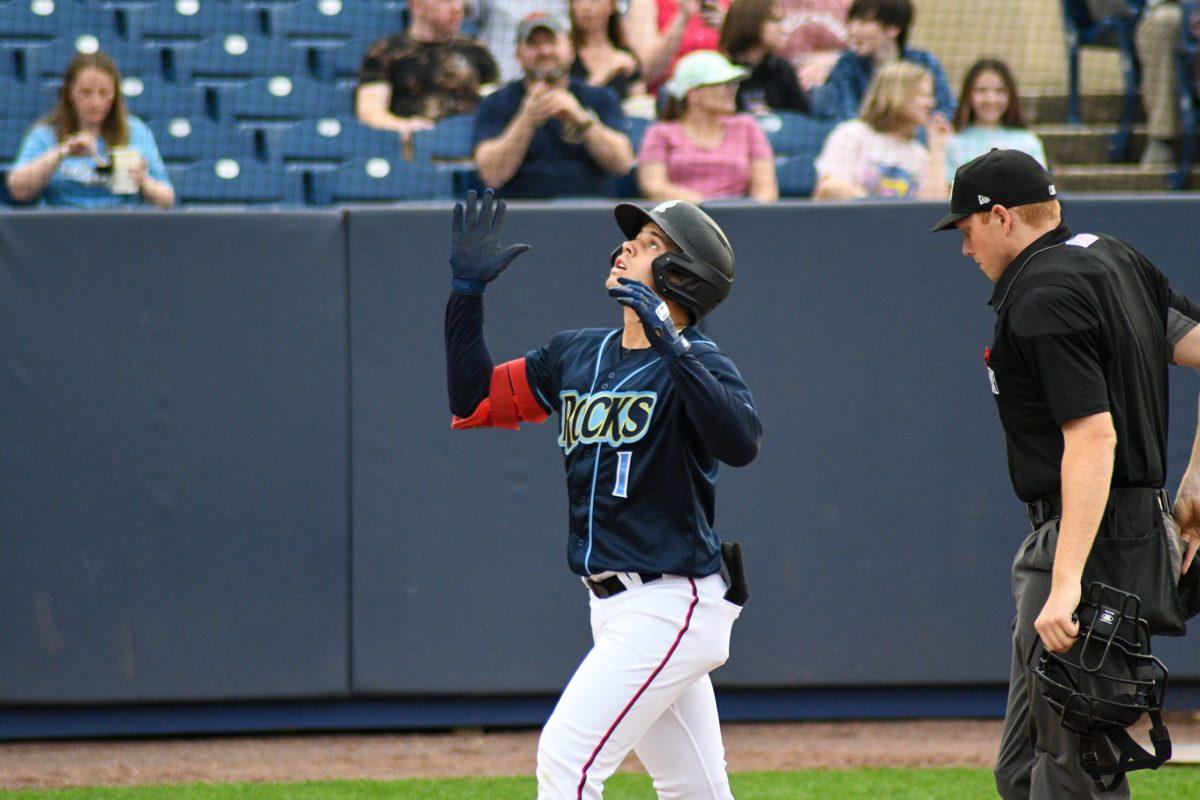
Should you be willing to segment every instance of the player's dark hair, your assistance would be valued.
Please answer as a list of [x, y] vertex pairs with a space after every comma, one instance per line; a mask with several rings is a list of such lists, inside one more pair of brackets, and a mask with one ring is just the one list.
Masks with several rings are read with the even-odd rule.
[[775, 10], [775, 0], [734, 0], [727, 9], [718, 44], [719, 49], [732, 60], [737, 61], [739, 56], [749, 50], [762, 45], [762, 29]]
[[1003, 61], [996, 59], [979, 59], [967, 72], [963, 82], [958, 105], [953, 122], [956, 131], [960, 131], [975, 122], [975, 114], [971, 97], [975, 82], [983, 73], [992, 72], [999, 76], [1006, 88], [1009, 98], [1008, 105], [1000, 122], [1004, 127], [1024, 129], [1029, 127], [1021, 109], [1019, 95], [1015, 79], [1010, 69]]
[[884, 26], [894, 26], [900, 30], [896, 41], [901, 51], [905, 50], [908, 31], [914, 17], [914, 10], [910, 0], [853, 0], [847, 14], [847, 20], [877, 21]]

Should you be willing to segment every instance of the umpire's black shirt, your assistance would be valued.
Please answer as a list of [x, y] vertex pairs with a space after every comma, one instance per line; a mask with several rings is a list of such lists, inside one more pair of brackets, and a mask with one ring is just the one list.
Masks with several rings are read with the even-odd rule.
[[1030, 244], [1002, 273], [989, 304], [997, 314], [993, 343], [984, 355], [1006, 437], [1010, 473], [1017, 495], [1026, 502], [1061, 493], [1060, 471], [1064, 447], [1061, 426], [1071, 420], [1107, 411], [1112, 413], [1117, 439], [1112, 486], [1160, 488], [1164, 485], [1168, 387], [1167, 369], [1176, 342], [1200, 321], [1200, 306], [1172, 291], [1166, 278], [1147, 260], [1127, 244], [1106, 235], [1072, 234], [1064, 224]]

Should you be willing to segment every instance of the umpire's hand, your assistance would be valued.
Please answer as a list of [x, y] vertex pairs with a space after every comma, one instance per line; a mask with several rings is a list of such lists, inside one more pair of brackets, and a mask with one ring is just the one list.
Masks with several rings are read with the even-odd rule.
[[1081, 586], [1078, 581], [1052, 586], [1050, 595], [1034, 623], [1034, 627], [1046, 648], [1052, 652], [1061, 653], [1069, 650], [1078, 637], [1079, 627], [1076, 611], [1081, 600]]
[[1182, 573], [1187, 573], [1200, 546], [1200, 475], [1193, 475], [1189, 470], [1181, 481], [1173, 507], [1173, 516], [1180, 529], [1181, 538], [1185, 546], [1182, 563]]

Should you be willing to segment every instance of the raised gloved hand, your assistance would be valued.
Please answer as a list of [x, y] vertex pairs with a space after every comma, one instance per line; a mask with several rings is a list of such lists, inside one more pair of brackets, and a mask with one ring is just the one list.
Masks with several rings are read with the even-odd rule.
[[622, 286], [610, 288], [608, 293], [619, 303], [634, 310], [641, 322], [648, 340], [655, 351], [667, 361], [671, 361], [689, 350], [691, 345], [687, 340], [678, 333], [666, 302], [640, 281], [619, 277], [618, 281]]
[[453, 240], [450, 258], [454, 290], [469, 294], [482, 294], [486, 285], [507, 268], [515, 258], [531, 248], [526, 244], [515, 244], [501, 251], [499, 241], [499, 234], [504, 222], [506, 205], [502, 199], [496, 199], [493, 189], [487, 189], [477, 211], [477, 196], [474, 190], [468, 192], [465, 209], [462, 203], [456, 204], [453, 217]]

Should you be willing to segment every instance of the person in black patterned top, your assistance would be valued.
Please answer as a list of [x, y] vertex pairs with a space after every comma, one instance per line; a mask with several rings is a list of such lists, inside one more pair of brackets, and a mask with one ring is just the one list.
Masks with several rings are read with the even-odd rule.
[[412, 0], [410, 8], [411, 20], [407, 31], [377, 40], [367, 51], [360, 69], [355, 101], [357, 119], [368, 126], [399, 132], [405, 140], [413, 131], [432, 128], [436, 121], [447, 116], [473, 113], [480, 99], [480, 86], [498, 82], [497, 64], [485, 47], [459, 33], [464, 14], [464, 0]]

